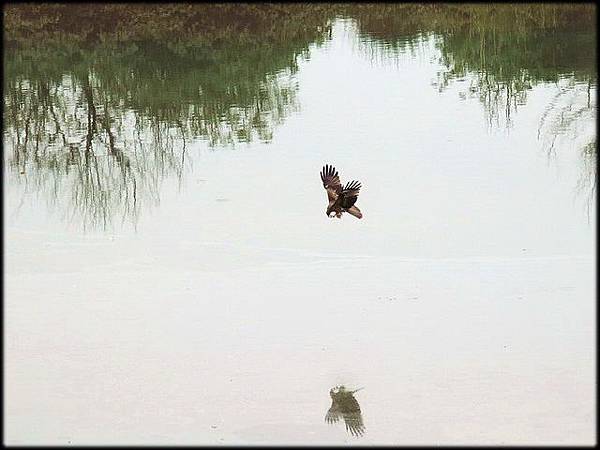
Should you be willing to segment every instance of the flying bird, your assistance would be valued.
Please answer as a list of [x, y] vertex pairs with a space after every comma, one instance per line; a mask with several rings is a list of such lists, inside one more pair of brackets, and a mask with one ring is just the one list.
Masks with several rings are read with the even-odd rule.
[[352, 391], [347, 390], [344, 386], [338, 386], [330, 389], [330, 396], [332, 400], [332, 404], [325, 416], [325, 421], [330, 424], [337, 423], [341, 416], [344, 420], [346, 429], [349, 433], [356, 437], [363, 436], [365, 429], [359, 404], [354, 395], [359, 389]]
[[333, 217], [332, 212], [336, 217], [341, 218], [343, 212], [347, 212], [360, 219], [362, 215], [361, 211], [355, 206], [361, 185], [359, 181], [350, 181], [343, 188], [340, 181], [338, 172], [332, 165], [325, 165], [320, 174], [323, 185], [327, 192], [329, 204], [326, 211], [327, 217]]

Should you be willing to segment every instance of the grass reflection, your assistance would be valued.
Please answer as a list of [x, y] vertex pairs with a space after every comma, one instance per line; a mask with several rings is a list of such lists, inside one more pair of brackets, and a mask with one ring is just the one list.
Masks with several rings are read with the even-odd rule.
[[[550, 156], [566, 136], [572, 136], [596, 118], [595, 4], [464, 5], [458, 4], [152, 4], [13, 4], [5, 6], [4, 99], [4, 161], [13, 178], [26, 185], [25, 190], [51, 192], [51, 204], [70, 198], [69, 215], [81, 215], [84, 224], [107, 227], [113, 217], [136, 221], [143, 206], [158, 203], [161, 181], [174, 174], [181, 180], [185, 171], [185, 153], [190, 141], [203, 138], [213, 147], [272, 140], [276, 126], [298, 108], [296, 77], [298, 59], [331, 37], [331, 20], [339, 16], [354, 19], [361, 51], [373, 60], [391, 59], [408, 52], [414, 55], [426, 39], [435, 41], [444, 68], [434, 83], [441, 92], [459, 79], [471, 82], [463, 96], [475, 96], [482, 102], [490, 126], [510, 125], [516, 109], [527, 101], [527, 93], [538, 83], [555, 83], [560, 91], [540, 121], [539, 135]], [[595, 190], [596, 131], [579, 140], [586, 175], [579, 188]]]
[[308, 55], [310, 45], [318, 45], [331, 36], [327, 17], [305, 6], [291, 6], [171, 5], [35, 5], [8, 5], [5, 11], [4, 97], [5, 101], [4, 129], [5, 163], [25, 186], [25, 192], [49, 192], [52, 204], [70, 198], [69, 216], [80, 215], [85, 226], [106, 228], [116, 216], [135, 222], [143, 206], [158, 203], [160, 186], [165, 177], [175, 174], [180, 180], [185, 169], [185, 150], [192, 139], [205, 139], [212, 147], [257, 141], [270, 142], [275, 127], [297, 108], [295, 74], [299, 57]]
[[511, 114], [518, 105], [525, 103], [527, 91], [539, 83], [555, 83], [567, 76], [578, 82], [588, 82], [595, 86], [597, 82], [595, 4], [570, 5], [552, 4], [519, 5], [501, 4], [477, 5], [390, 4], [386, 5], [361, 5], [347, 10], [347, 14], [355, 18], [364, 49], [372, 59], [377, 53], [392, 58], [405, 53], [415, 53], [424, 39], [434, 35], [444, 69], [434, 84], [442, 91], [452, 82], [470, 77], [472, 82], [467, 94], [477, 95], [485, 106], [490, 122], [504, 115], [509, 123]]
[[538, 84], [555, 85], [558, 92], [540, 119], [538, 134], [543, 149], [551, 156], [555, 155], [559, 145], [568, 151], [574, 147], [582, 156], [583, 174], [577, 190], [586, 191], [589, 198], [594, 198], [596, 182], [596, 133], [593, 125], [596, 120], [597, 69], [596, 64], [596, 5], [590, 4], [505, 4], [469, 5], [411, 4], [361, 5], [348, 8], [347, 13], [356, 20], [362, 52], [373, 61], [384, 59], [397, 59], [405, 53], [415, 54], [424, 42], [433, 38], [440, 55], [442, 69], [433, 84], [441, 93], [457, 81], [467, 81], [467, 86], [460, 94], [461, 98], [476, 97], [483, 105], [487, 123], [492, 127], [511, 127], [517, 109], [526, 103], [529, 91]]

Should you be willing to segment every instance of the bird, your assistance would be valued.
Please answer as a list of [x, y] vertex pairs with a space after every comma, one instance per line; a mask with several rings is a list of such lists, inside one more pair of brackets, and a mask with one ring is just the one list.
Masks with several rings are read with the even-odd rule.
[[365, 432], [365, 428], [359, 404], [353, 394], [362, 389], [361, 388], [351, 391], [346, 389], [343, 385], [330, 389], [329, 393], [332, 400], [332, 404], [325, 416], [325, 421], [330, 424], [337, 423], [341, 416], [344, 420], [346, 429], [349, 433], [356, 437], [362, 436]]
[[361, 187], [361, 183], [357, 181], [350, 181], [343, 188], [340, 181], [338, 172], [333, 166], [326, 164], [320, 173], [321, 178], [323, 185], [327, 192], [329, 203], [326, 212], [327, 216], [341, 218], [343, 212], [347, 212], [360, 219], [363, 216], [360, 210], [355, 205]]

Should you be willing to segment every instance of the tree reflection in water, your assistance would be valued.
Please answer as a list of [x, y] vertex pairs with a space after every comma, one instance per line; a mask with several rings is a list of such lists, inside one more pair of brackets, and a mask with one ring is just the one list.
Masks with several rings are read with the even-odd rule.
[[[22, 184], [24, 196], [33, 192], [48, 194], [48, 202], [75, 219], [80, 218], [84, 226], [107, 228], [115, 217], [136, 222], [142, 208], [158, 203], [161, 183], [174, 173], [181, 183], [186, 167], [186, 150], [193, 139], [206, 140], [210, 146], [232, 146], [257, 140], [270, 142], [275, 127], [297, 108], [295, 75], [298, 56], [307, 55], [310, 44], [319, 44], [330, 37], [327, 19], [321, 15], [299, 28], [289, 13], [274, 24], [263, 18], [253, 31], [222, 36], [222, 30], [206, 32], [189, 41], [176, 39], [158, 41], [147, 36], [122, 42], [109, 40], [93, 45], [63, 41], [46, 46], [9, 41], [4, 58], [5, 79], [4, 162], [13, 183]], [[224, 20], [213, 12], [213, 23]], [[67, 21], [67, 14], [59, 20]]]
[[42, 80], [32, 84], [26, 80], [16, 83], [9, 93], [6, 105], [10, 123], [5, 129], [5, 165], [13, 169], [24, 183], [24, 195], [34, 192], [49, 193], [49, 204], [70, 200], [65, 214], [80, 216], [84, 226], [107, 228], [113, 217], [135, 219], [144, 203], [156, 204], [160, 183], [166, 174], [173, 173], [181, 177], [185, 159], [185, 147], [179, 145], [176, 133], [159, 122], [137, 116], [131, 111], [122, 110], [98, 86], [92, 73], [80, 81], [66, 74], [59, 83], [51, 84]]
[[[331, 38], [331, 20], [340, 16], [353, 21], [359, 50], [373, 61], [392, 60], [407, 51], [414, 55], [425, 41], [434, 40], [443, 67], [434, 83], [441, 92], [460, 79], [471, 83], [461, 95], [481, 100], [490, 126], [511, 125], [518, 107], [526, 102], [528, 92], [539, 83], [556, 84], [559, 92], [540, 121], [539, 137], [549, 155], [554, 155], [560, 145], [572, 147], [572, 141], [564, 138], [578, 134], [577, 145], [582, 156], [583, 175], [577, 188], [593, 199], [596, 185], [596, 134], [589, 126], [596, 119], [595, 5], [446, 5], [422, 4], [282, 5], [156, 5], [143, 7], [124, 5], [10, 5], [5, 11], [4, 94], [4, 168], [11, 184], [21, 185], [26, 193], [49, 192], [49, 201], [74, 218], [79, 217], [85, 226], [108, 227], [113, 217], [135, 222], [142, 207], [158, 203], [161, 182], [174, 173], [181, 183], [186, 169], [186, 152], [191, 141], [202, 138], [214, 147], [256, 141], [269, 142], [277, 125], [298, 108], [296, 78], [298, 57], [307, 56], [311, 45], [319, 45]], [[79, 26], [86, 19], [91, 27]]]
[[595, 129], [597, 80], [596, 55], [596, 7], [592, 4], [570, 5], [547, 4], [525, 5], [393, 5], [384, 5], [362, 5], [354, 11], [360, 40], [359, 50], [374, 62], [389, 59], [397, 59], [404, 54], [415, 54], [423, 44], [432, 39], [439, 51], [442, 68], [433, 84], [441, 92], [457, 81], [467, 81], [467, 88], [460, 93], [461, 98], [476, 97], [483, 103], [486, 120], [490, 127], [511, 127], [518, 108], [526, 103], [528, 92], [536, 85], [556, 86], [557, 93], [540, 119], [538, 135], [542, 148], [551, 156], [555, 155], [559, 146], [566, 151], [572, 151], [573, 147], [582, 155], [582, 174], [577, 190], [586, 193], [588, 210], [595, 195], [596, 177], [596, 133]]

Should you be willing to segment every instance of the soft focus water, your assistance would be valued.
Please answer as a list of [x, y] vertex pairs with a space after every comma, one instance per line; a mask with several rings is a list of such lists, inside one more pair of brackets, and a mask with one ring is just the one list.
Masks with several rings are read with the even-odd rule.
[[[595, 139], [596, 86], [564, 72], [553, 82], [538, 81], [520, 97], [487, 101], [477, 72], [447, 77], [443, 37], [429, 32], [410, 37], [405, 47], [391, 51], [385, 41], [358, 31], [355, 21], [339, 18], [322, 44], [311, 43], [293, 70], [281, 68], [256, 82], [260, 105], [249, 113], [249, 106], [230, 101], [215, 126], [227, 129], [234, 119], [263, 125], [223, 132], [211, 140], [187, 123], [153, 117], [133, 104], [113, 104], [111, 119], [101, 80], [90, 74], [88, 87], [67, 71], [49, 85], [55, 110], [65, 112], [59, 135], [50, 113], [41, 127], [39, 157], [17, 155], [23, 132], [10, 127], [4, 133], [5, 315], [5, 442], [13, 444], [212, 444], [499, 444], [590, 443], [595, 441], [595, 162], [582, 149]], [[324, 163], [335, 164], [344, 182], [357, 178], [363, 185], [357, 204], [365, 218], [329, 219], [319, 172]], [[366, 430], [362, 438], [349, 435], [342, 422], [328, 425], [323, 418], [331, 405], [328, 389], [340, 384], [356, 389]], [[88, 141], [96, 162], [69, 160], [55, 148], [85, 148], [90, 109], [85, 106], [86, 93], [94, 94], [99, 130], [109, 124], [115, 143], [112, 151], [109, 132]], [[165, 92], [182, 96], [180, 117], [194, 117], [177, 83], [166, 79]], [[37, 85], [22, 79], [15, 102], [30, 102]]]

